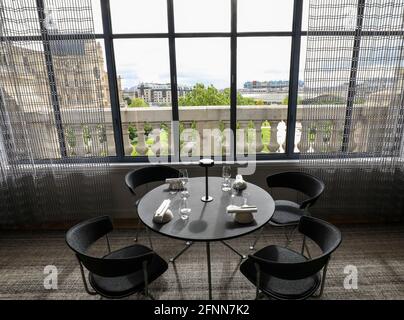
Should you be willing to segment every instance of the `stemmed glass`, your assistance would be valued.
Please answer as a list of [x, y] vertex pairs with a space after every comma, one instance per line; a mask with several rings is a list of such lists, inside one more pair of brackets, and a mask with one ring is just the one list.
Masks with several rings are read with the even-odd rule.
[[224, 191], [226, 192], [231, 190], [230, 180], [231, 176], [231, 167], [229, 166], [223, 166], [222, 171], [222, 176], [224, 180], [223, 179], [222, 187], [222, 191]]
[[189, 192], [186, 187], [187, 183], [189, 182], [188, 173], [186, 169], [180, 169], [179, 172], [179, 181], [180, 179], [182, 185], [181, 200], [180, 208], [181, 218], [185, 220], [188, 219], [188, 215], [191, 211], [191, 208], [188, 207], [187, 199], [189, 196]]
[[181, 196], [182, 198], [186, 196], [187, 191], [186, 186], [188, 182], [189, 178], [188, 179], [188, 174], [187, 169], [180, 169], [179, 172], [179, 179], [182, 185], [182, 189]]

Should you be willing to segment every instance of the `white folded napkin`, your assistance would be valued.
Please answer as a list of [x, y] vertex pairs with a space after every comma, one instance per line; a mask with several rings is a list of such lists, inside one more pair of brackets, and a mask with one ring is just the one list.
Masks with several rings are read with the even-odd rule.
[[165, 199], [156, 211], [153, 217], [153, 221], [157, 223], [163, 223], [167, 222], [171, 220], [173, 216], [171, 211], [169, 209], [169, 205], [170, 207], [171, 200], [167, 199]]
[[258, 211], [256, 206], [244, 205], [243, 206], [229, 205], [226, 209], [227, 213], [250, 213]]

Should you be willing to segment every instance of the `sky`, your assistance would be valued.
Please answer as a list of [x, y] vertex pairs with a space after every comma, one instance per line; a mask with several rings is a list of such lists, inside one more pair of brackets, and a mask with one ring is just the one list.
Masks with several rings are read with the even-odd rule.
[[[230, 87], [230, 38], [176, 38], [176, 52], [178, 84], [191, 86], [198, 82], [207, 85], [211, 84], [220, 89]], [[132, 39], [126, 40], [116, 39], [114, 43], [117, 72], [121, 77], [123, 87], [131, 87], [143, 82], [153, 82], [168, 83], [170, 78], [168, 39]], [[243, 87], [244, 82], [254, 80], [288, 80], [289, 72], [291, 37], [256, 37], [254, 38], [239, 38], [237, 57], [238, 62], [237, 79], [238, 88]], [[113, 33], [167, 33], [167, 15], [166, 0], [110, 0]], [[175, 32], [230, 32], [230, 0], [174, 0]], [[238, 31], [292, 31], [293, 0], [238, 0]], [[97, 0], [93, 0], [93, 7], [96, 32], [102, 32], [101, 15]], [[308, 24], [303, 23], [304, 28]]]

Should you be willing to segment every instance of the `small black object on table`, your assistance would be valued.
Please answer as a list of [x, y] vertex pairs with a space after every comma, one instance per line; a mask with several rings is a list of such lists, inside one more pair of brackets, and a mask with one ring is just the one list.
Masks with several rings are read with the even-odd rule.
[[212, 159], [208, 158], [204, 158], [199, 161], [199, 165], [205, 168], [205, 196], [204, 196], [200, 199], [204, 202], [209, 202], [213, 200], [213, 196], [209, 196], [208, 187], [208, 169], [209, 167], [213, 167], [214, 163], [214, 162]]

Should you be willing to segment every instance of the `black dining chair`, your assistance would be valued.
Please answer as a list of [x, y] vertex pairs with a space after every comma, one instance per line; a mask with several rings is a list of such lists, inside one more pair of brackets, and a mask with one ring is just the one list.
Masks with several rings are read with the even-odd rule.
[[[164, 181], [168, 178], [179, 178], [179, 170], [166, 166], [160, 165], [155, 165], [147, 167], [128, 172], [125, 177], [125, 181], [126, 185], [133, 196], [137, 196], [135, 190], [139, 187], [148, 183]], [[140, 220], [138, 220], [135, 242], [138, 242], [138, 237], [140, 225]], [[153, 247], [148, 228], [146, 226], [146, 230], [148, 234], [149, 242], [152, 249]], [[140, 199], [140, 198], [136, 199], [135, 204], [136, 212]]]
[[[256, 286], [256, 299], [259, 299], [262, 293], [276, 299], [306, 299], [314, 295], [320, 286], [319, 298], [324, 290], [327, 268], [332, 254], [338, 247], [342, 240], [340, 231], [333, 225], [323, 220], [308, 216], [303, 216], [300, 220], [298, 228], [300, 232], [304, 235], [301, 253], [297, 252], [285, 247], [271, 245], [264, 248], [249, 256], [247, 260], [240, 266], [241, 273], [251, 282]], [[320, 248], [322, 252], [320, 256], [309, 259], [304, 255], [306, 236], [314, 241]]]
[[[109, 216], [102, 216], [84, 221], [72, 227], [66, 234], [66, 241], [68, 245], [74, 252], [78, 260], [82, 278], [86, 292], [91, 295], [99, 294], [103, 297], [110, 298], [122, 298], [137, 292], [142, 292], [148, 297], [153, 298], [149, 290], [149, 284], [163, 274], [168, 269], [168, 264], [158, 255], [154, 251], [143, 245], [135, 244], [115, 251], [111, 251], [108, 235], [113, 229], [113, 225]], [[108, 254], [102, 257], [97, 257], [87, 254], [88, 249], [99, 239], [105, 236], [106, 239]], [[87, 283], [85, 274], [84, 267], [89, 271], [89, 282], [94, 291], [90, 290]]]
[[[272, 188], [285, 188], [303, 193], [307, 198], [299, 204], [296, 202], [288, 200], [275, 200], [275, 210], [273, 215], [269, 221], [269, 225], [276, 227], [285, 227], [285, 235], [289, 244], [299, 222], [301, 217], [305, 215], [310, 214], [308, 209], [313, 206], [322, 194], [325, 188], [324, 183], [316, 177], [307, 173], [299, 172], [283, 172], [270, 175], [266, 178], [267, 185], [272, 191]], [[262, 232], [263, 228], [261, 228], [253, 244], [249, 249], [254, 250], [256, 244]], [[289, 235], [286, 231], [286, 227], [294, 226]]]

